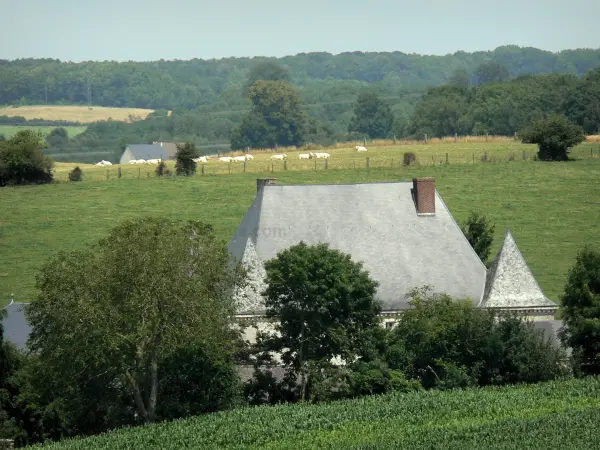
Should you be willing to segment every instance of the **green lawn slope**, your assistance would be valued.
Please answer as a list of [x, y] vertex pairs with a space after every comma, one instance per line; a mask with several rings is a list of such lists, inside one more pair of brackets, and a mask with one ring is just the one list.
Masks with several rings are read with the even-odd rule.
[[[409, 181], [416, 176], [435, 176], [437, 188], [456, 219], [463, 222], [471, 210], [477, 210], [489, 216], [496, 225], [494, 255], [507, 228], [511, 230], [524, 256], [548, 297], [556, 301], [562, 292], [569, 267], [573, 264], [576, 253], [587, 243], [598, 246], [600, 242], [600, 157], [588, 157], [565, 163], [548, 163], [520, 160], [491, 163], [422, 165], [407, 167], [398, 166], [403, 150], [398, 148], [395, 167], [349, 168], [335, 169], [334, 154], [330, 168], [325, 170], [320, 161], [318, 170], [278, 170], [273, 175], [254, 165], [252, 172], [243, 173], [240, 165], [233, 174], [207, 172], [206, 176], [158, 178], [154, 176], [116, 178], [116, 169], [112, 168], [109, 180], [100, 181], [84, 169], [84, 182], [7, 188], [0, 190], [0, 304], [6, 304], [12, 292], [16, 301], [30, 301], [35, 294], [34, 279], [39, 266], [49, 257], [59, 251], [78, 249], [105, 236], [109, 229], [124, 219], [150, 214], [186, 219], [199, 219], [212, 223], [218, 236], [226, 241], [232, 236], [256, 194], [256, 178], [274, 175], [282, 183], [348, 183], [378, 181]], [[451, 144], [442, 144], [439, 153], [452, 150]], [[589, 147], [583, 147], [580, 156], [589, 155]]]
[[596, 448], [600, 439], [600, 380], [596, 378], [515, 387], [474, 389], [459, 391], [437, 391], [369, 397], [318, 405], [288, 405], [269, 407], [244, 408], [185, 420], [120, 430], [90, 438], [64, 441], [43, 448], [60, 450], [193, 449], [389, 449], [556, 449], [562, 450]]

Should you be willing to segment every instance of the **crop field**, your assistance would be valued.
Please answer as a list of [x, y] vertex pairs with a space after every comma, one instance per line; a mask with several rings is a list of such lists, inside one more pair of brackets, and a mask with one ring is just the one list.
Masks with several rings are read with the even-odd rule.
[[111, 119], [114, 120], [128, 122], [132, 118], [139, 120], [146, 118], [154, 110], [137, 108], [123, 108], [94, 106], [90, 107], [86, 106], [75, 106], [42, 105], [38, 106], [0, 107], [0, 116], [21, 116], [28, 120], [36, 119], [74, 121], [82, 123], [89, 123]]
[[118, 450], [141, 449], [179, 449], [186, 448], [209, 449], [442, 449], [555, 449], [559, 450], [595, 448], [600, 439], [600, 382], [598, 377], [526, 386], [445, 391], [433, 391], [370, 397], [318, 405], [289, 405], [246, 408], [143, 427], [124, 429], [85, 439], [74, 439], [44, 446], [48, 450], [111, 449]]
[[[41, 132], [45, 137], [53, 129], [57, 127], [53, 126], [24, 126], [4, 125], [0, 125], [0, 135], [4, 135], [8, 139], [19, 131], [26, 129], [30, 129]], [[86, 130], [87, 126], [63, 126], [67, 131], [70, 139], [82, 133]]]
[[[510, 229], [546, 295], [553, 300], [558, 300], [577, 252], [586, 244], [599, 247], [600, 238], [600, 157], [589, 158], [589, 143], [577, 149], [577, 153], [588, 156], [572, 162], [550, 163], [518, 160], [493, 163], [416, 165], [408, 167], [390, 166], [336, 169], [334, 156], [328, 170], [320, 166], [316, 170], [278, 170], [274, 173], [262, 171], [260, 160], [252, 172], [239, 169], [233, 174], [206, 172], [205, 176], [157, 178], [153, 173], [154, 166], [145, 166], [138, 180], [136, 166], [123, 167], [122, 179], [117, 178], [115, 166], [109, 169], [109, 177], [106, 181], [106, 169], [83, 165], [84, 181], [77, 183], [60, 183], [49, 185], [2, 188], [0, 199], [0, 304], [7, 303], [12, 292], [18, 301], [30, 301], [35, 294], [34, 279], [40, 264], [58, 251], [71, 251], [104, 237], [108, 230], [122, 220], [147, 215], [166, 215], [174, 218], [203, 220], [212, 224], [219, 238], [227, 241], [232, 236], [256, 194], [255, 178], [273, 176], [282, 184], [331, 183], [347, 183], [377, 181], [409, 181], [416, 176], [435, 176], [437, 188], [457, 221], [463, 222], [473, 209], [488, 216], [496, 226], [493, 254], [497, 252], [506, 228]], [[57, 176], [64, 179], [74, 164], [57, 164]]]

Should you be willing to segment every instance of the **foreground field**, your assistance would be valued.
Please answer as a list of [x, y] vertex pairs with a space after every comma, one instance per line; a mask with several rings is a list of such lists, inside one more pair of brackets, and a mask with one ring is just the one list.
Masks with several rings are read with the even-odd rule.
[[65, 441], [44, 448], [61, 450], [100, 449], [126, 450], [133, 449], [179, 449], [186, 448], [209, 449], [455, 449], [574, 449], [595, 448], [600, 439], [600, 381], [596, 378], [515, 387], [445, 391], [378, 396], [320, 405], [288, 405], [273, 407], [244, 408], [185, 420], [117, 431], [86, 439]]
[[[0, 125], [0, 135], [4, 135], [6, 139], [9, 138], [21, 130], [30, 129], [41, 132], [45, 137], [53, 129], [57, 127], [51, 126], [22, 126], [4, 125]], [[62, 128], [66, 129], [70, 139], [82, 133], [86, 130], [87, 126], [66, 126]]]
[[110, 119], [120, 121], [130, 121], [130, 117], [138, 120], [146, 118], [153, 110], [149, 109], [101, 107], [97, 106], [90, 107], [86, 106], [54, 106], [41, 105], [39, 106], [0, 107], [0, 116], [4, 115], [9, 116], [21, 116], [28, 120], [36, 119], [74, 121], [82, 123], [90, 123], [98, 121]]
[[[35, 292], [34, 278], [40, 264], [57, 251], [78, 249], [102, 237], [121, 220], [149, 214], [207, 221], [213, 225], [218, 236], [225, 241], [230, 239], [256, 194], [255, 178], [273, 175], [269, 173], [246, 173], [167, 178], [147, 177], [118, 179], [112, 175], [108, 181], [95, 182], [84, 168], [84, 177], [89, 181], [2, 189], [0, 197], [0, 281], [0, 301], [6, 304], [12, 292], [19, 301], [30, 301]], [[549, 298], [557, 300], [564, 287], [567, 272], [573, 263], [576, 254], [586, 243], [598, 246], [600, 239], [600, 158], [588, 158], [566, 163], [546, 163], [527, 161], [517, 161], [492, 164], [458, 164], [385, 168], [276, 172], [277, 182], [287, 184], [318, 183], [347, 183], [377, 181], [409, 181], [416, 176], [434, 176], [439, 191], [456, 219], [463, 222], [471, 210], [477, 210], [489, 216], [496, 225], [493, 253], [497, 251], [506, 228], [510, 228], [531, 269]]]

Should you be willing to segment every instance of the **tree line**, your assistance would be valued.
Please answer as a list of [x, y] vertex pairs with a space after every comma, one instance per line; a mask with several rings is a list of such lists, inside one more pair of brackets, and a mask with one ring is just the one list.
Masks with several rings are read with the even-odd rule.
[[[557, 114], [582, 127], [587, 134], [597, 133], [600, 122], [600, 69], [593, 70], [583, 76], [552, 74], [506, 79], [506, 71], [497, 63], [488, 63], [479, 67], [474, 76], [485, 84], [472, 84], [472, 78], [462, 70], [456, 71], [448, 85], [430, 88], [420, 100], [413, 99], [414, 105], [403, 104], [398, 113], [398, 104], [381, 95], [381, 90], [375, 85], [363, 87], [344, 108], [349, 107], [349, 111], [318, 116], [305, 102], [298, 87], [292, 84], [289, 70], [272, 62], [259, 62], [252, 67], [238, 97], [247, 96], [245, 108], [224, 114], [194, 111], [182, 112], [175, 111], [169, 116], [166, 110], [157, 110], [146, 119], [133, 123], [108, 121], [91, 124], [86, 131], [73, 139], [48, 139], [49, 147], [80, 152], [112, 147], [116, 161], [128, 143], [150, 143], [156, 141], [189, 141], [204, 147], [206, 153], [214, 152], [210, 145], [230, 144], [232, 149], [257, 148], [272, 148], [276, 146], [300, 145], [307, 142], [329, 145], [337, 141], [398, 137], [416, 139], [457, 135], [513, 135], [522, 131], [536, 121]], [[409, 116], [406, 109], [413, 111]]]

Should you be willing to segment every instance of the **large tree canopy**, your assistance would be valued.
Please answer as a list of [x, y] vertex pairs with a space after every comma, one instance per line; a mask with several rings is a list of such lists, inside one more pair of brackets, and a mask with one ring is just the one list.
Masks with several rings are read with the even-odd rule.
[[334, 356], [350, 360], [358, 353], [364, 334], [379, 323], [380, 304], [374, 298], [377, 284], [362, 267], [361, 263], [352, 261], [350, 255], [329, 248], [327, 244], [310, 246], [302, 242], [279, 253], [277, 257], [265, 263], [267, 288], [264, 294], [267, 317], [274, 320], [277, 334], [270, 335], [263, 344], [266, 350], [279, 352], [284, 364], [303, 379], [301, 384], [304, 389], [308, 361], [318, 361], [328, 363]]
[[39, 294], [27, 310], [32, 329], [29, 345], [39, 358], [50, 379], [53, 374], [60, 374], [65, 383], [74, 383], [73, 388], [100, 381], [99, 392], [115, 391], [130, 398], [141, 418], [147, 422], [155, 419], [158, 401], [159, 364], [175, 351], [189, 346], [218, 347], [225, 351], [230, 341], [230, 317], [233, 311], [229, 293], [237, 278], [237, 271], [229, 268], [226, 248], [216, 239], [210, 226], [199, 222], [178, 223], [167, 219], [149, 217], [123, 223], [112, 230], [108, 236], [86, 250], [59, 254], [44, 265], [37, 279]]
[[232, 133], [231, 144], [232, 149], [239, 149], [247, 147], [273, 148], [277, 145], [284, 146], [300, 145], [303, 141], [307, 123], [307, 116], [303, 108], [297, 90], [288, 83], [281, 81], [265, 81], [259, 80], [250, 87], [249, 94], [251, 105], [251, 111], [245, 116], [240, 127], [235, 129]]
[[549, 161], [556, 160], [563, 161], [568, 159], [568, 153], [571, 148], [577, 145], [585, 140], [585, 135], [582, 127], [568, 121], [564, 116], [558, 115], [551, 115], [550, 117], [535, 121], [520, 134], [522, 142], [529, 143], [538, 144], [538, 156], [540, 160]]
[[364, 92], [359, 95], [354, 110], [354, 115], [351, 120], [348, 127], [348, 132], [362, 133], [373, 139], [378, 138], [386, 138], [390, 135], [394, 121], [394, 116], [389, 106], [379, 98], [377, 94], [373, 92]]
[[0, 186], [23, 184], [40, 184], [52, 182], [53, 176], [52, 171], [53, 163], [52, 159], [44, 155], [41, 150], [44, 146], [42, 135], [31, 130], [22, 130], [9, 139], [0, 142]]

